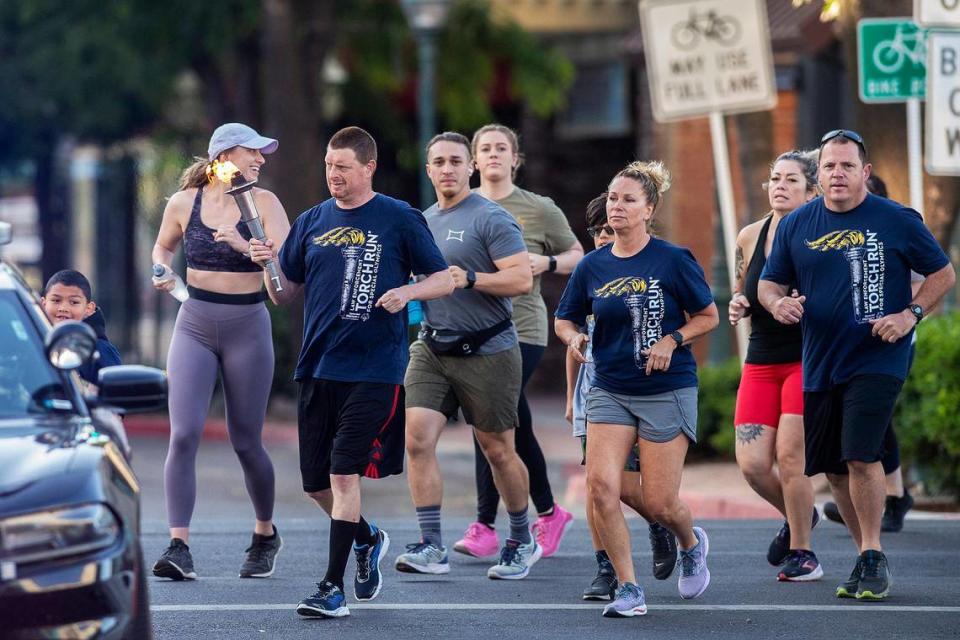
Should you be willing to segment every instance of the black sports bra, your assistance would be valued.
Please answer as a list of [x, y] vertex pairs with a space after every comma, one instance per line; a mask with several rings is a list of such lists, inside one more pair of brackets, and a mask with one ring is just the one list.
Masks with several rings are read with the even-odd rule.
[[[198, 190], [193, 204], [189, 221], [184, 236], [184, 249], [187, 266], [195, 270], [222, 272], [256, 272], [261, 270], [260, 266], [254, 263], [247, 257], [231, 248], [227, 243], [214, 241], [213, 234], [217, 231], [203, 224], [201, 217], [201, 208], [203, 188], [201, 185]], [[249, 240], [252, 236], [243, 221], [237, 223], [237, 230], [243, 238]]]

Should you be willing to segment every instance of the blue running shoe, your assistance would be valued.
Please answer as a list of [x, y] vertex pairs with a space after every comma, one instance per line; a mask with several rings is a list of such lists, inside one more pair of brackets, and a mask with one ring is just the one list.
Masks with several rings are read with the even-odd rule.
[[633, 617], [639, 615], [645, 615], [647, 612], [643, 588], [632, 583], [623, 583], [617, 591], [615, 599], [604, 607], [603, 612], [603, 617]]
[[376, 541], [373, 545], [364, 545], [360, 547], [354, 545], [353, 549], [355, 554], [357, 568], [354, 582], [355, 596], [358, 601], [366, 601], [375, 599], [380, 591], [382, 584], [382, 575], [380, 569], [380, 563], [389, 548], [390, 540], [388, 534], [383, 530], [371, 525]]
[[342, 590], [337, 586], [328, 581], [317, 583], [317, 592], [298, 603], [296, 611], [299, 615], [306, 617], [344, 617], [349, 615], [350, 613], [345, 601], [345, 597]]

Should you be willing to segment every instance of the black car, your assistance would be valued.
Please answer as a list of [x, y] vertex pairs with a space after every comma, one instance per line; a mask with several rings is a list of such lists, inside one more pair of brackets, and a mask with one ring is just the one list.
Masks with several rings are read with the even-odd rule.
[[[166, 381], [164, 372], [139, 365], [102, 368], [96, 393], [89, 395], [74, 370], [94, 354], [96, 336], [87, 324], [67, 321], [51, 328], [36, 297], [13, 266], [0, 261], [0, 636], [7, 638], [152, 638], [146, 577], [140, 543], [140, 487], [129, 463], [129, 453], [120, 415], [126, 411], [155, 410], [165, 405]], [[9, 238], [9, 226], [0, 222], [0, 245]]]

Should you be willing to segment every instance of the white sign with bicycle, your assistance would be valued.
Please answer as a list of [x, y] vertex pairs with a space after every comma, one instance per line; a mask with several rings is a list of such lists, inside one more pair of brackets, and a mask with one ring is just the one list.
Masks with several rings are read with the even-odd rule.
[[655, 120], [662, 122], [704, 116], [712, 112], [728, 113], [771, 109], [777, 103], [765, 2], [761, 0], [645, 0], [640, 4], [641, 24]]

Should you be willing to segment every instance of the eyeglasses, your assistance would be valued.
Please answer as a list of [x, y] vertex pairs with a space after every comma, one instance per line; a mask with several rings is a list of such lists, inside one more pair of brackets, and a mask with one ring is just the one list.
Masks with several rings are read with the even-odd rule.
[[611, 226], [607, 225], [599, 225], [601, 226], [588, 227], [587, 231], [589, 236], [592, 238], [595, 238], [599, 236], [603, 233], [610, 235], [614, 235], [614, 230]]
[[843, 129], [837, 129], [828, 132], [821, 138], [820, 145], [821, 148], [828, 142], [836, 138], [842, 137], [852, 141], [859, 145], [862, 151], [866, 154], [865, 143], [861, 135], [854, 131]]

